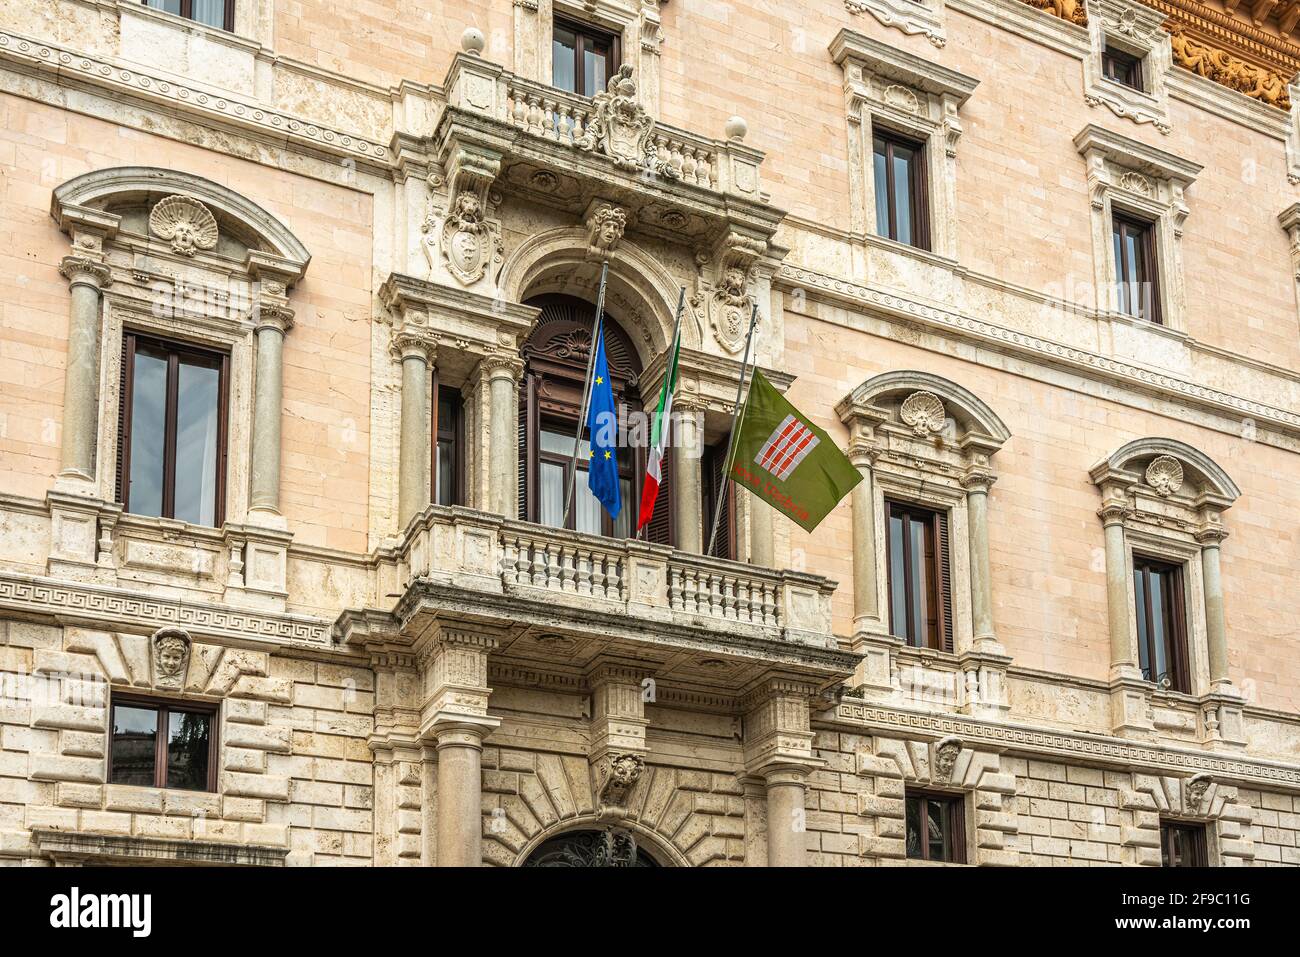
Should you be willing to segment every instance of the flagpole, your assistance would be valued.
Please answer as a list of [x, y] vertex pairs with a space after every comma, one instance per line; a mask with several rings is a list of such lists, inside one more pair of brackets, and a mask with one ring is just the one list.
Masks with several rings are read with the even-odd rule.
[[709, 542], [705, 554], [711, 555], [714, 549], [721, 513], [725, 503], [731, 468], [737, 429], [737, 418], [742, 414], [741, 399], [748, 373], [750, 350], [758, 315], [758, 305], [756, 301], [752, 306], [741, 375], [737, 389], [736, 400], [733, 412], [727, 453], [713, 518]]
[[598, 337], [602, 332], [601, 327], [608, 269], [608, 259], [602, 261], [601, 272], [592, 330], [588, 364], [584, 381], [584, 390], [580, 413], [575, 431], [571, 466], [567, 483], [564, 514], [561, 527], [566, 527], [571, 508], [576, 482], [576, 466], [582, 431], [586, 423], [587, 410], [591, 392], [591, 382], [595, 357], [598, 345]]
[[[673, 372], [673, 359], [678, 348], [685, 303], [686, 286], [679, 286], [679, 298], [675, 314], [675, 325], [673, 334], [666, 353], [667, 361], [663, 373], [666, 386]], [[645, 526], [637, 527], [634, 537], [637, 540], [643, 540], [643, 534], [648, 535], [649, 521]], [[647, 457], [653, 453], [652, 443], [647, 436]], [[662, 429], [672, 428], [670, 422], [666, 420], [662, 422]], [[660, 397], [665, 401], [671, 401], [671, 395], [664, 394]]]

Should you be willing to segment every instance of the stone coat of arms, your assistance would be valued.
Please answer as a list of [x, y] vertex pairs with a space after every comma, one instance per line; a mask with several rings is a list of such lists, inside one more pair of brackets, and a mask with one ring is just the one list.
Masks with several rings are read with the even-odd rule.
[[639, 169], [646, 165], [651, 146], [651, 138], [654, 121], [637, 100], [637, 89], [631, 65], [624, 64], [610, 80], [606, 90], [593, 97], [593, 112], [582, 138], [575, 144], [584, 151], [599, 151], [611, 157], [618, 166], [627, 169]]
[[502, 256], [502, 242], [495, 226], [486, 219], [482, 201], [474, 192], [462, 191], [456, 195], [450, 210], [443, 221], [440, 238], [440, 248], [447, 268], [457, 280], [466, 285], [471, 285], [483, 277], [491, 263]]

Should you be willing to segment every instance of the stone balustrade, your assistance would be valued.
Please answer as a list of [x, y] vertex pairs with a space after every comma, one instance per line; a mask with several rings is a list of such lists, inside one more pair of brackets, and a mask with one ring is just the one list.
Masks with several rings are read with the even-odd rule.
[[775, 570], [693, 554], [633, 540], [613, 539], [507, 519], [463, 507], [429, 506], [410, 528], [396, 554], [388, 593], [399, 593], [420, 577], [493, 594], [505, 593], [556, 604], [631, 616], [647, 622], [709, 628], [833, 648], [830, 601], [836, 584], [820, 576], [787, 570]]

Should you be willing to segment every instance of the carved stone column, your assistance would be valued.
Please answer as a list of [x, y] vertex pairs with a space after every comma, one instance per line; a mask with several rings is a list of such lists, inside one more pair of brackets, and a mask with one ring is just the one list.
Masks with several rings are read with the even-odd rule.
[[[71, 304], [65, 379], [60, 478], [93, 482], [95, 478], [95, 456], [98, 415], [99, 330], [101, 321], [101, 290], [111, 282], [111, 274], [102, 253], [98, 236], [78, 236], [79, 250], [61, 260], [59, 271], [70, 282]], [[80, 245], [89, 239], [90, 245]]]
[[498, 646], [496, 637], [477, 629], [451, 624], [440, 624], [429, 644], [420, 653], [425, 696], [421, 712], [421, 738], [435, 740], [437, 757], [436, 864], [441, 867], [480, 866], [482, 861], [482, 797], [481, 754], [483, 737], [500, 725], [500, 719], [487, 715], [487, 704], [491, 689], [487, 685], [488, 654]]
[[671, 484], [673, 490], [676, 526], [675, 532], [676, 546], [681, 550], [697, 554], [702, 552], [705, 544], [701, 500], [701, 450], [700, 406], [684, 400], [673, 405], [677, 424], [675, 442], [671, 450], [673, 456]]
[[490, 511], [511, 518], [516, 517], [518, 509], [516, 484], [518, 471], [518, 404], [517, 387], [524, 368], [522, 361], [513, 353], [496, 353], [481, 360], [481, 372], [488, 384], [489, 396], [489, 423], [488, 482]]
[[766, 801], [766, 845], [768, 866], [794, 867], [805, 866], [807, 859], [807, 846], [805, 800], [808, 774], [825, 763], [813, 756], [809, 706], [816, 687], [800, 680], [774, 675], [760, 681], [741, 701], [745, 709], [744, 730], [745, 773], [750, 777], [762, 780]]
[[1228, 671], [1228, 657], [1223, 588], [1221, 570], [1220, 543], [1228, 535], [1215, 514], [1212, 521], [1205, 523], [1195, 536], [1201, 547], [1201, 561], [1204, 586], [1204, 595], [1209, 674], [1211, 690], [1218, 691], [1231, 684]]
[[403, 327], [395, 330], [391, 349], [395, 357], [400, 359], [402, 371], [399, 452], [399, 490], [398, 529], [400, 533], [427, 504], [431, 438], [427, 426], [428, 395], [430, 367], [436, 354], [436, 341], [426, 331]]
[[988, 534], [988, 492], [995, 479], [988, 471], [972, 467], [961, 480], [966, 492], [968, 515], [968, 535], [972, 609], [973, 645], [976, 651], [1000, 651], [994, 629], [992, 606], [992, 589]]
[[257, 343], [257, 351], [250, 470], [250, 512], [262, 511], [279, 516], [281, 464], [281, 429], [283, 394], [282, 355], [285, 334], [292, 325], [293, 314], [282, 294], [275, 295], [268, 294], [258, 302], [254, 319]]
[[877, 572], [877, 559], [874, 487], [872, 471], [874, 452], [862, 443], [850, 444], [849, 456], [852, 463], [864, 478], [851, 492], [853, 579], [853, 621], [855, 633], [883, 633], [886, 629], [879, 608]]
[[1130, 631], [1129, 608], [1129, 584], [1131, 573], [1127, 552], [1124, 525], [1132, 512], [1126, 488], [1118, 483], [1108, 483], [1102, 486], [1103, 504], [1099, 512], [1104, 527], [1105, 541], [1105, 560], [1111, 661], [1110, 678], [1111, 719], [1112, 729], [1116, 734], [1142, 738], [1148, 737], [1153, 731], [1150, 713], [1150, 686], [1143, 679], [1134, 655]]
[[419, 713], [415, 705], [419, 680], [415, 657], [408, 651], [385, 649], [371, 652], [371, 665], [375, 678], [374, 725], [368, 743], [374, 757], [374, 812], [375, 863], [380, 866], [423, 864], [424, 860], [423, 808], [429, 798], [423, 787], [423, 745], [419, 738]]

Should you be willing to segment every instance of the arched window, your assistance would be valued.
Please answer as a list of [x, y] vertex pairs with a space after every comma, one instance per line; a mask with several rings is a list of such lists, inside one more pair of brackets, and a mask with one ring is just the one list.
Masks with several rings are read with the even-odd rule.
[[612, 520], [588, 489], [586, 481], [587, 442], [585, 438], [579, 451], [573, 505], [565, 522], [564, 495], [572, 467], [573, 439], [581, 408], [583, 388], [591, 347], [592, 304], [571, 296], [550, 294], [527, 301], [542, 311], [522, 350], [526, 368], [520, 390], [519, 417], [519, 515], [526, 520], [583, 532], [624, 538], [633, 536], [644, 463], [643, 441], [633, 448], [627, 444], [627, 421], [642, 410], [639, 386], [641, 363], [631, 339], [608, 313], [604, 318], [606, 354], [616, 404], [620, 411], [619, 463], [622, 507], [616, 520]]

